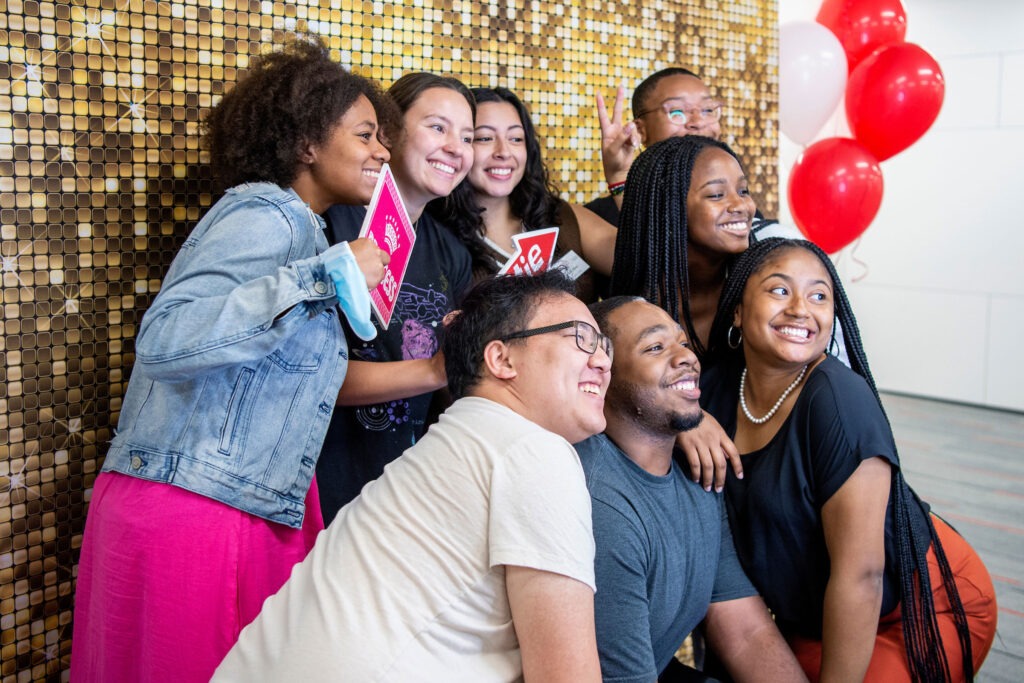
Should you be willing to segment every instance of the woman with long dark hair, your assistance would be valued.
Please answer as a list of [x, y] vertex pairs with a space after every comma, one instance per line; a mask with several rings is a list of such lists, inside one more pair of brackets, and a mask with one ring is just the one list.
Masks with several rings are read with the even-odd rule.
[[[970, 681], [984, 659], [995, 634], [996, 606], [992, 582], [979, 557], [961, 537], [916, 496], [903, 477], [893, 435], [872, 377], [853, 313], [831, 261], [816, 245], [806, 241], [771, 238], [754, 244], [733, 264], [711, 333], [710, 369], [702, 375], [702, 404], [725, 428], [742, 454], [744, 479], [728, 478], [726, 501], [738, 554], [811, 681]], [[836, 319], [842, 322], [851, 368], [827, 353]]]
[[473, 255], [475, 275], [479, 278], [494, 275], [515, 251], [513, 237], [523, 232], [557, 226], [559, 232], [554, 261], [567, 266], [567, 271], [577, 282], [577, 297], [588, 303], [597, 300], [598, 294], [595, 275], [610, 275], [616, 232], [615, 228], [584, 207], [571, 205], [558, 196], [543, 161], [540, 141], [525, 104], [509, 89], [499, 87], [473, 89], [477, 110], [474, 134], [474, 164], [467, 179], [448, 198], [432, 203], [428, 209], [457, 233]]

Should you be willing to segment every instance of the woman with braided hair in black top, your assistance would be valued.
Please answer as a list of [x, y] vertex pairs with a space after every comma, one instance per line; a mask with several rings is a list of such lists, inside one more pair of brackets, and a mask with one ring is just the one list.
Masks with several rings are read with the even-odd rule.
[[[815, 245], [806, 241], [771, 238], [754, 244], [733, 264], [712, 329], [707, 370], [702, 373], [702, 404], [726, 429], [743, 455], [744, 479], [728, 478], [726, 501], [739, 558], [812, 681], [971, 681], [991, 646], [996, 626], [996, 601], [990, 577], [977, 554], [910, 489], [903, 477], [892, 432], [870, 371], [853, 314], [831, 260]], [[850, 369], [826, 353], [836, 319], [842, 323]]]
[[639, 295], [662, 307], [685, 328], [693, 349], [700, 359], [704, 356], [711, 326], [731, 261], [747, 248], [756, 209], [739, 159], [727, 145], [707, 137], [690, 135], [666, 139], [653, 145], [640, 154], [629, 171], [617, 238], [611, 286], [611, 295]]

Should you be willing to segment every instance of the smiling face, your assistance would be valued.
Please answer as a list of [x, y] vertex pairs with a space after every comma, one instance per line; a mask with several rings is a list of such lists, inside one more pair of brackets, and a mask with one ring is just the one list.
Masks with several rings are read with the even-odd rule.
[[[546, 429], [562, 436], [572, 444], [605, 430], [604, 396], [608, 386], [611, 361], [600, 345], [592, 355], [578, 348], [574, 328], [562, 330], [507, 342], [509, 358], [516, 375], [510, 384], [522, 407], [519, 411], [527, 418]], [[574, 320], [584, 321], [598, 328], [586, 305], [569, 294], [560, 294], [537, 302], [534, 313], [526, 324], [527, 330]]]
[[804, 365], [822, 357], [831, 337], [834, 321], [833, 283], [828, 272], [816, 255], [803, 248], [791, 247], [777, 250], [750, 276], [744, 289], [742, 300], [734, 315], [733, 325], [742, 330], [744, 349], [749, 364], [753, 356], [770, 365]]
[[694, 112], [719, 104], [712, 99], [709, 89], [698, 77], [682, 74], [677, 74], [660, 79], [644, 103], [644, 113], [636, 118], [637, 128], [644, 146], [649, 146], [668, 138], [696, 134], [718, 139], [721, 134], [720, 122], [716, 119], [708, 120], [695, 115], [687, 115], [685, 123], [676, 123], [670, 115], [673, 111]]
[[468, 173], [473, 163], [473, 113], [467, 100], [457, 91], [442, 87], [425, 89], [404, 114], [402, 129], [393, 151], [393, 169], [399, 189], [411, 216], [418, 217], [425, 205], [431, 200], [449, 195]]
[[608, 410], [641, 426], [645, 431], [668, 436], [695, 427], [703, 417], [698, 401], [701, 392], [698, 387], [700, 368], [697, 358], [690, 349], [686, 333], [664, 310], [645, 301], [632, 301], [609, 312], [607, 333], [612, 337], [615, 350], [612, 379], [607, 398]]
[[377, 138], [377, 121], [374, 108], [366, 96], [360, 95], [339, 121], [322, 144], [309, 146], [304, 155], [303, 164], [292, 187], [315, 212], [320, 213], [334, 204], [366, 204], [370, 201], [382, 165], [389, 160], [390, 154]]
[[749, 192], [746, 176], [737, 160], [727, 152], [716, 147], [708, 147], [699, 153], [693, 168], [686, 203], [689, 245], [695, 249], [718, 255], [737, 254], [743, 252], [749, 244], [749, 235], [756, 208]]
[[474, 139], [474, 159], [469, 181], [479, 196], [492, 198], [507, 197], [522, 179], [526, 169], [527, 153], [524, 128], [517, 111], [509, 102], [489, 102], [478, 103]]

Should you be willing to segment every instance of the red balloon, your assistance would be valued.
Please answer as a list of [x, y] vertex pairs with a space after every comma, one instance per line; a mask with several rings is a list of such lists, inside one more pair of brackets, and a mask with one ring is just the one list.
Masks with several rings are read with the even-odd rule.
[[815, 20], [829, 29], [837, 36], [847, 56], [849, 71], [878, 48], [893, 43], [902, 43], [905, 37], [907, 20], [905, 11], [899, 0], [824, 0]]
[[937, 118], [944, 99], [944, 77], [936, 61], [923, 48], [911, 43], [902, 43], [882, 48], [861, 63], [850, 76], [847, 84], [845, 100], [847, 118], [855, 138], [867, 148], [879, 161], [883, 161], [907, 148], [924, 134]]
[[880, 166], [871, 153], [855, 140], [848, 138], [828, 138], [818, 141], [805, 149], [795, 162], [789, 178], [788, 197], [790, 209], [796, 223], [805, 236], [829, 253], [835, 253], [853, 241], [867, 229], [880, 207], [883, 191], [883, 180]]

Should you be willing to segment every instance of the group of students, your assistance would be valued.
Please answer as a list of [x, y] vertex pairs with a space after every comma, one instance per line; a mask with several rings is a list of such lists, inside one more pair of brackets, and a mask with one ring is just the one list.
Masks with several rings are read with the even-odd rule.
[[[710, 651], [734, 680], [801, 680], [971, 680], [995, 637], [995, 599], [990, 579], [974, 551], [908, 488], [842, 285], [826, 255], [807, 241], [751, 238], [758, 215], [739, 158], [719, 138], [721, 108], [695, 73], [664, 69], [638, 86], [626, 124], [622, 89], [610, 114], [598, 97], [604, 166], [611, 193], [583, 208], [560, 200], [544, 168], [540, 144], [525, 105], [507, 88], [467, 89], [457, 78], [406, 73], [386, 91], [337, 65], [317, 40], [298, 39], [260, 58], [207, 115], [203, 131], [216, 177], [228, 189], [187, 237], [139, 329], [133, 371], [107, 458], [93, 489], [79, 568], [71, 669], [75, 681], [252, 679], [433, 680], [598, 680], [651, 680], [666, 670], [681, 639], [703, 619]], [[417, 236], [393, 318], [386, 329], [370, 316], [367, 290], [381, 280], [389, 255], [358, 233], [383, 163], [389, 163]], [[579, 260], [570, 283], [561, 267], [538, 277], [494, 277], [521, 231], [559, 226], [556, 259]]]

